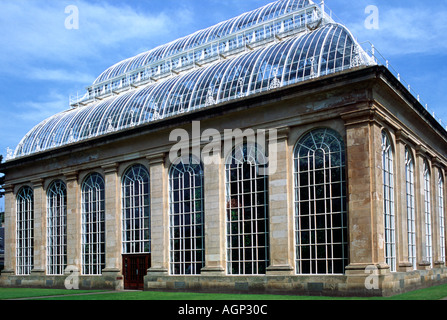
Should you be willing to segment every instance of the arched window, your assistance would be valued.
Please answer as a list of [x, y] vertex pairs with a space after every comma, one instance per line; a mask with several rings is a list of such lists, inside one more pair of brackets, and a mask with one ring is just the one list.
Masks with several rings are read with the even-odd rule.
[[439, 236], [440, 244], [440, 259], [445, 262], [445, 255], [446, 251], [445, 242], [445, 218], [444, 197], [444, 182], [441, 169], [440, 171], [439, 169], [438, 188], [438, 199], [439, 221], [439, 226], [440, 238]]
[[16, 275], [29, 275], [34, 265], [34, 208], [33, 189], [29, 187], [22, 187], [18, 193], [17, 198], [17, 242], [16, 265]]
[[82, 267], [82, 274], [87, 275], [101, 275], [102, 271], [105, 267], [105, 182], [101, 175], [97, 173], [93, 173], [86, 178], [82, 185]]
[[408, 258], [414, 269], [418, 268], [417, 267], [416, 242], [416, 228], [415, 205], [415, 197], [414, 174], [414, 161], [411, 152], [408, 148], [405, 148], [405, 161], [406, 183], [406, 194], [407, 216], [407, 225], [408, 247]]
[[189, 161], [185, 161], [181, 160], [177, 163], [172, 165], [169, 176], [170, 180], [170, 195], [169, 199], [170, 207], [170, 272], [174, 275], [195, 275], [200, 274], [201, 270], [205, 265], [204, 200], [204, 192], [203, 188], [204, 178], [202, 165], [190, 157]]
[[142, 165], [138, 164], [131, 167], [127, 170], [123, 176], [122, 183], [122, 232], [123, 254], [146, 254], [151, 252], [150, 217], [150, 182], [148, 170]]
[[433, 262], [432, 243], [432, 230], [431, 219], [432, 221], [431, 214], [431, 179], [430, 168], [428, 162], [424, 160], [424, 201], [425, 223], [425, 238], [426, 260], [430, 263], [431, 267]]
[[394, 185], [394, 171], [393, 166], [394, 162], [393, 155], [393, 151], [390, 139], [386, 133], [382, 131], [382, 161], [383, 179], [384, 219], [385, 245], [385, 259], [392, 272], [396, 272], [396, 251], [395, 230]]
[[226, 161], [226, 192], [227, 236], [227, 273], [234, 275], [248, 275], [265, 274], [269, 261], [269, 219], [268, 196], [268, 177], [259, 173], [263, 170], [262, 165], [266, 163], [263, 153], [257, 145], [246, 143], [236, 147]]
[[297, 143], [294, 154], [295, 218], [296, 266], [297, 274], [343, 274], [348, 262], [347, 211], [346, 194], [345, 149], [341, 137], [334, 131], [327, 129], [318, 129], [308, 133]]
[[62, 181], [58, 180], [53, 182], [50, 186], [47, 192], [47, 275], [63, 275], [67, 264], [67, 193], [66, 186]]

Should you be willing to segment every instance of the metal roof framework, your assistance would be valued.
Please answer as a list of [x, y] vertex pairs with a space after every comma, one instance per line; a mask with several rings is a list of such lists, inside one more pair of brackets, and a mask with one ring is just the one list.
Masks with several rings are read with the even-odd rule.
[[[323, 11], [309, 1], [286, 1], [282, 0], [232, 20], [240, 21], [245, 17], [244, 23], [233, 22], [232, 30], [247, 25], [247, 21], [259, 21], [263, 17], [275, 15], [274, 11], [266, 9], [274, 7], [284, 13], [290, 8], [289, 29], [284, 29], [284, 17], [275, 17], [281, 21], [282, 33], [286, 35], [287, 31], [294, 30], [289, 37], [280, 38], [276, 33], [273, 41], [266, 41], [261, 36], [258, 42], [253, 41], [253, 47], [226, 58], [218, 59], [200, 67], [196, 67], [180, 73], [172, 73], [167, 77], [157, 81], [152, 81], [136, 86], [131, 86], [118, 94], [111, 94], [100, 96], [85, 104], [55, 115], [36, 126], [24, 137], [16, 149], [13, 158], [17, 158], [60, 147], [129, 128], [146, 124], [232, 100], [241, 98], [356, 67], [375, 64], [374, 60], [366, 54], [347, 28], [326, 18]], [[312, 6], [314, 13], [311, 20], [303, 20], [301, 14], [295, 16], [293, 10], [298, 11], [302, 10], [304, 5]], [[223, 23], [206, 31], [199, 32], [193, 38], [205, 32], [209, 40], [213, 30], [226, 30]], [[115, 66], [113, 73], [121, 73], [125, 71]], [[165, 52], [179, 47], [172, 44], [171, 48]], [[191, 37], [190, 43], [200, 43], [194, 41]], [[179, 44], [186, 40], [179, 40]]]

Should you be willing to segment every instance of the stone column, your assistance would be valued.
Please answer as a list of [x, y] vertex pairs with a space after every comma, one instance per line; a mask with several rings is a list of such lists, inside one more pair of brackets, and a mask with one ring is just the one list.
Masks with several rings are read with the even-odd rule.
[[218, 141], [214, 152], [219, 150], [219, 154], [213, 154], [212, 156], [208, 154], [203, 154], [204, 175], [205, 229], [205, 266], [201, 271], [201, 275], [224, 275], [226, 268], [225, 235], [226, 225], [226, 220], [225, 216], [226, 212], [225, 193], [225, 164], [221, 154], [220, 141]]
[[150, 180], [151, 202], [151, 266], [148, 270], [148, 276], [157, 276], [168, 275], [169, 271], [169, 226], [168, 203], [168, 177], [167, 168], [165, 162], [165, 154], [160, 154], [148, 157], [150, 168]]
[[105, 229], [106, 265], [102, 272], [103, 276], [105, 277], [106, 281], [110, 281], [115, 284], [115, 288], [118, 284], [118, 289], [123, 286], [122, 276], [121, 239], [121, 221], [120, 198], [120, 183], [117, 172], [118, 167], [118, 163], [112, 163], [101, 167], [104, 171], [105, 177]]
[[34, 265], [31, 271], [31, 275], [38, 276], [44, 276], [46, 272], [46, 197], [45, 192], [43, 187], [44, 179], [39, 179], [32, 182], [33, 186], [34, 204]]
[[81, 197], [80, 186], [78, 182], [78, 172], [70, 172], [65, 174], [67, 189], [67, 266], [76, 268], [80, 274], [81, 270], [81, 209], [80, 205], [81, 201]]
[[408, 223], [407, 200], [406, 172], [405, 155], [406, 143], [407, 136], [401, 131], [397, 131], [396, 134], [396, 173], [395, 177], [396, 187], [396, 239], [398, 240], [396, 244], [398, 246], [397, 251], [397, 263], [398, 271], [404, 272], [411, 271], [413, 268], [408, 258], [409, 254], [408, 249]]
[[4, 268], [1, 272], [2, 278], [4, 277], [11, 276], [15, 274], [16, 266], [16, 245], [17, 247], [16, 238], [16, 200], [14, 192], [14, 185], [4, 185], [5, 195], [5, 229], [4, 242], [5, 246], [4, 263]]
[[292, 275], [294, 270], [293, 265], [293, 255], [294, 251], [293, 238], [293, 218], [291, 212], [292, 194], [291, 196], [290, 178], [292, 174], [288, 140], [289, 128], [283, 128], [278, 130], [276, 136], [269, 136], [269, 174], [268, 178], [269, 184], [269, 190], [270, 252], [270, 265], [267, 269], [267, 275]]
[[348, 214], [350, 262], [346, 269], [348, 287], [353, 290], [366, 291], [370, 289], [366, 284], [367, 277], [373, 274], [381, 279], [372, 289], [380, 289], [383, 276], [389, 273], [389, 266], [385, 263], [384, 242], [383, 188], [382, 155], [382, 125], [378, 122], [380, 119], [373, 108], [363, 109], [359, 105], [359, 110], [341, 116], [345, 120], [346, 134], [346, 147], [348, 182]]

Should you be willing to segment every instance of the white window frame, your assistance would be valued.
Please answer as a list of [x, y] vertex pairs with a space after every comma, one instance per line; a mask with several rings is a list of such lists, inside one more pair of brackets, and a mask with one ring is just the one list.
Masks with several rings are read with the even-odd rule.
[[[342, 139], [335, 131], [328, 129], [316, 129], [303, 136], [296, 144], [294, 154], [294, 191], [295, 243], [295, 257], [296, 273], [300, 275], [334, 274], [344, 274], [349, 261], [348, 246], [348, 226], [347, 216], [345, 147]], [[318, 155], [323, 155], [321, 162]]]
[[102, 176], [97, 173], [91, 173], [84, 181], [82, 185], [82, 198], [81, 215], [82, 219], [81, 226], [81, 237], [82, 275], [102, 275], [102, 269], [105, 268], [105, 182]]
[[123, 254], [147, 254], [151, 253], [150, 212], [150, 177], [149, 172], [142, 164], [136, 164], [127, 169], [122, 178], [122, 250]]
[[444, 194], [444, 181], [443, 177], [442, 172], [443, 171], [439, 170], [438, 185], [438, 199], [439, 221], [439, 230], [440, 252], [440, 261], [445, 262], [446, 255], [445, 236], [445, 217]]
[[409, 148], [407, 146], [405, 149], [405, 162], [406, 184], [406, 195], [407, 217], [408, 258], [409, 262], [411, 263], [414, 270], [416, 270], [417, 266], [417, 257], [416, 234], [416, 227], [415, 194], [415, 185], [414, 181], [415, 177], [415, 164], [414, 159]]
[[30, 275], [34, 265], [34, 193], [31, 187], [26, 186], [21, 188], [17, 195], [16, 233], [17, 234], [16, 263], [16, 275]]
[[186, 161], [181, 159], [172, 165], [169, 174], [169, 186], [170, 250], [170, 275], [200, 275], [202, 267], [205, 267], [205, 225], [204, 202], [204, 177], [202, 165], [191, 157]]
[[394, 158], [391, 140], [386, 132], [382, 131], [382, 162], [384, 202], [383, 205], [384, 218], [385, 248], [385, 261], [390, 268], [391, 272], [397, 272], [396, 247], [395, 201], [394, 172]]
[[47, 194], [47, 224], [46, 228], [47, 232], [47, 275], [63, 275], [67, 264], [67, 191], [65, 183], [61, 180], [57, 180], [52, 183], [48, 189]]
[[431, 267], [433, 266], [433, 259], [432, 226], [432, 220], [431, 213], [432, 215], [431, 200], [431, 178], [430, 167], [427, 161], [424, 159], [424, 202], [425, 224], [425, 248], [426, 254], [425, 259], [429, 262]]
[[268, 193], [268, 177], [260, 175], [261, 167], [266, 164], [263, 152], [259, 146], [253, 143], [246, 143], [236, 146], [226, 160], [226, 190], [227, 250], [227, 275], [258, 275], [265, 274], [270, 261], [269, 256], [269, 216]]

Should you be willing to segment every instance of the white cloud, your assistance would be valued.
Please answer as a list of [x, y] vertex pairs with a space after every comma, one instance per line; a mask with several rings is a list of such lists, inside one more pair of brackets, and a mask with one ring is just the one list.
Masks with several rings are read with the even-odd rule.
[[71, 71], [60, 69], [55, 69], [41, 68], [35, 67], [37, 68], [32, 68], [26, 71], [27, 75], [31, 80], [48, 81], [66, 82], [79, 83], [84, 85], [90, 83], [92, 83], [95, 78], [91, 75], [77, 71]]
[[[369, 40], [377, 46], [382, 51], [392, 55], [421, 54], [443, 54], [447, 48], [447, 26], [444, 22], [447, 14], [447, 7], [443, 5], [438, 6], [437, 10], [433, 10], [433, 7], [429, 7], [418, 4], [410, 7], [399, 7], [394, 3], [388, 3], [379, 7], [379, 30], [368, 30], [360, 20], [350, 26], [352, 33], [361, 40]], [[368, 17], [365, 14], [364, 18]]]
[[12, 107], [17, 111], [14, 116], [21, 121], [28, 122], [33, 124], [33, 126], [46, 119], [56, 114], [68, 109], [69, 102], [69, 98], [55, 91], [49, 93], [36, 98], [36, 100], [28, 101], [23, 101], [16, 103]]
[[[40, 66], [50, 64], [74, 67], [78, 64], [80, 68], [89, 61], [115, 61], [139, 53], [134, 51], [139, 48], [144, 47], [150, 48], [154, 42], [158, 42], [174, 33], [179, 32], [180, 26], [190, 17], [180, 6], [178, 10], [168, 14], [164, 12], [150, 13], [141, 13], [122, 2], [114, 2], [62, 1], [58, 0], [46, 1], [10, 0], [0, 2], [0, 28], [2, 32], [1, 38], [3, 44], [8, 43], [0, 48], [0, 72], [14, 73], [19, 69], [36, 64]], [[79, 9], [79, 30], [69, 30], [65, 28], [65, 19], [69, 16], [65, 12], [65, 7], [74, 2]], [[118, 57], [118, 50], [123, 57]]]

